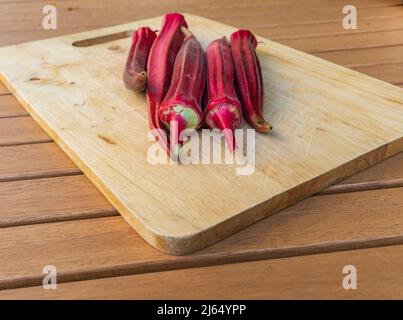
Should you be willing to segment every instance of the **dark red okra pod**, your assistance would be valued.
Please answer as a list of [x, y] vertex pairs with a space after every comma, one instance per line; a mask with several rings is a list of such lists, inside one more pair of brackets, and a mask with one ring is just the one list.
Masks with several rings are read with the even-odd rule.
[[[159, 117], [159, 109], [169, 87], [171, 80], [175, 59], [178, 52], [182, 45], [185, 36], [181, 30], [183, 27], [187, 28], [187, 24], [183, 16], [178, 13], [165, 14], [162, 27], [151, 49], [148, 61], [147, 97], [149, 109], [149, 125], [150, 129], [163, 129]], [[162, 141], [162, 136], [157, 137], [163, 147], [168, 151], [169, 147], [167, 140]]]
[[234, 62], [236, 74], [236, 85], [238, 94], [241, 101], [244, 116], [250, 125], [260, 132], [269, 132], [273, 127], [263, 118], [263, 95], [264, 95], [262, 74], [260, 64], [255, 50], [257, 46], [257, 41], [254, 35], [249, 30], [238, 30], [231, 35], [230, 44], [231, 51]]
[[148, 57], [153, 43], [157, 36], [155, 32], [148, 27], [142, 27], [133, 32], [132, 41], [131, 47], [129, 52], [123, 76], [123, 80], [125, 84], [128, 89], [135, 90], [144, 91], [146, 86], [147, 80], [147, 72], [146, 72]]
[[176, 123], [177, 135], [178, 141], [171, 141], [171, 146], [175, 146], [177, 152], [182, 142], [181, 133], [184, 129], [196, 129], [202, 124], [202, 100], [206, 81], [205, 70], [204, 52], [198, 40], [193, 35], [188, 35], [184, 41], [181, 48], [176, 57], [175, 61], [173, 74], [170, 86], [159, 111], [160, 119], [167, 129], [171, 129], [172, 122]]
[[234, 130], [241, 124], [242, 118], [241, 106], [235, 90], [234, 77], [234, 66], [228, 41], [224, 38], [212, 41], [206, 49], [207, 73], [207, 106], [204, 112], [204, 116], [207, 126], [212, 129], [216, 128], [221, 130], [224, 134], [229, 148], [233, 152], [236, 147]]

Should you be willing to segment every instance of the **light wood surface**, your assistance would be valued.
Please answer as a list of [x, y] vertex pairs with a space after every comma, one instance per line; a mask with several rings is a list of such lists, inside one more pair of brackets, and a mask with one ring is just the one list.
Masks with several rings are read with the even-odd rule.
[[[302, 296], [307, 299], [403, 299], [403, 280], [401, 276], [403, 266], [402, 245], [382, 248], [312, 255], [282, 259], [257, 261], [210, 267], [110, 278], [59, 284], [56, 290], [45, 290], [41, 287], [37, 287], [0, 291], [0, 299], [34, 299], [39, 296], [43, 299], [201, 299], [298, 299]], [[347, 290], [343, 288], [343, 279], [348, 275], [343, 272], [343, 268], [348, 265], [355, 267], [357, 272], [357, 289], [351, 289]]]
[[[108, 28], [0, 49], [0, 71], [2, 78], [32, 116], [64, 150], [112, 203], [131, 226], [148, 242], [162, 251], [173, 254], [185, 254], [202, 248], [333, 183], [403, 150], [403, 91], [393, 86], [261, 38], [259, 52], [266, 85], [265, 117], [270, 119], [276, 129], [272, 135], [258, 135], [256, 143], [256, 168], [251, 176], [237, 176], [235, 166], [191, 166], [177, 165], [153, 166], [147, 162], [147, 110], [144, 97], [127, 91], [121, 84], [121, 74], [130, 39], [122, 39], [87, 47], [74, 47], [75, 42], [134, 29], [138, 25], [150, 25], [156, 30], [161, 22], [161, 17]], [[223, 35], [229, 36], [234, 28], [187, 14], [188, 23], [195, 34], [205, 46], [212, 40]], [[189, 181], [191, 188], [183, 181]]]
[[[62, 197], [64, 170], [76, 169], [58, 147], [48, 148], [53, 143], [38, 143], [37, 130], [24, 131], [35, 144], [12, 145], [20, 123], [4, 122], [8, 128], [0, 138], [12, 146], [0, 147], [0, 170], [2, 177], [12, 171], [13, 180], [24, 181], [33, 186], [36, 179], [50, 174], [49, 185], [54, 186], [55, 196], [60, 202], [52, 201], [52, 190], [46, 188], [47, 183], [41, 183], [33, 193], [31, 188], [6, 189], [9, 197], [14, 197], [15, 203], [8, 202], [4, 210], [19, 210], [13, 206], [19, 206], [26, 217], [32, 212], [37, 213], [24, 222], [15, 214], [13, 218], [26, 225], [0, 229], [0, 235], [3, 244], [0, 251], [0, 261], [7, 261], [6, 268], [1, 270], [0, 288], [39, 285], [43, 276], [41, 272], [44, 264], [52, 260], [62, 270], [61, 281], [76, 281], [115, 275], [125, 275], [196, 266], [221, 264], [229, 270], [233, 262], [242, 261], [242, 255], [237, 251], [232, 255], [238, 244], [264, 241], [263, 247], [271, 247], [264, 239], [271, 230], [270, 221], [280, 219], [281, 213], [266, 219], [212, 246], [197, 253], [197, 255], [216, 248], [221, 253], [202, 263], [178, 263], [183, 258], [187, 259], [193, 256], [177, 257], [168, 265], [164, 263], [160, 266], [150, 258], [155, 254], [161, 259], [171, 258], [149, 247], [120, 217], [94, 219], [51, 223], [57, 219], [81, 219], [75, 212], [89, 213], [84, 199], [90, 198], [92, 203], [105, 203], [104, 209], [111, 208], [97, 191], [83, 178], [82, 195], [72, 198]], [[65, 0], [56, 2], [59, 15], [59, 28], [55, 31], [42, 30], [40, 23], [42, 18], [41, 9], [48, 1], [14, 0], [0, 3], [0, 11], [8, 13], [0, 17], [1, 30], [0, 45], [11, 44], [107, 26], [140, 19], [174, 10], [180, 10], [209, 17], [240, 27], [250, 28], [255, 32], [281, 42], [280, 38], [320, 36], [360, 33], [363, 40], [372, 32], [395, 29], [403, 12], [401, 1], [358, 0], [353, 2], [358, 7], [359, 27], [356, 31], [341, 29], [341, 9], [345, 1], [306, 0], [302, 1], [253, 1], [246, 4], [240, 1], [214, 1], [214, 3], [169, 1], [158, 7], [157, 0], [149, 0], [151, 7], [150, 11], [144, 10], [147, 5], [129, 0], [119, 0], [111, 2]], [[316, 230], [326, 233], [328, 229], [332, 239], [342, 238], [343, 222], [350, 224], [344, 236], [344, 245], [334, 244], [324, 248], [328, 251], [372, 247], [373, 252], [382, 252], [384, 245], [403, 244], [403, 228], [393, 215], [386, 215], [385, 219], [378, 220], [390, 209], [398, 217], [401, 212], [395, 206], [403, 206], [403, 198], [384, 196], [390, 189], [376, 189], [367, 208], [369, 219], [364, 218], [366, 203], [362, 204], [362, 215], [355, 216], [353, 208], [343, 215], [338, 210], [340, 204], [336, 202], [316, 203], [317, 219], [312, 220]], [[343, 50], [343, 44], [346, 38], [334, 37], [334, 42], [322, 46], [324, 51], [329, 45], [344, 53], [338, 56], [337, 63], [399, 86], [403, 86], [402, 57], [399, 46], [386, 46], [384, 50], [359, 49], [366, 44], [361, 42], [351, 49]], [[342, 192], [358, 191], [362, 182], [392, 181], [401, 176], [403, 154], [399, 155], [382, 162], [343, 182], [352, 183]], [[374, 282], [374, 278], [359, 277], [359, 287], [367, 289], [355, 291], [354, 296], [365, 298], [396, 298], [402, 290], [396, 283], [399, 275], [386, 271], [393, 281], [381, 280]], [[259, 290], [268, 297], [287, 295], [286, 280], [294, 277], [303, 281], [306, 270], [316, 272], [315, 259], [320, 255], [313, 255], [305, 269], [292, 263], [285, 263], [283, 274], [275, 273], [270, 281], [279, 285], [269, 292], [270, 285]], [[314, 290], [329, 298], [340, 297], [331, 285], [331, 275], [325, 275]], [[397, 262], [388, 256], [379, 256], [370, 259], [370, 269], [376, 270], [378, 264], [387, 271]], [[256, 8], [256, 12], [271, 17], [258, 24], [253, 14], [240, 20], [242, 5]], [[277, 255], [258, 250], [246, 252], [247, 261], [271, 257], [275, 263]], [[290, 222], [287, 218], [272, 223], [281, 225], [281, 238], [288, 237], [290, 244], [295, 237], [286, 227]], [[298, 298], [312, 297], [310, 286], [303, 284], [290, 296]], [[255, 296], [254, 285], [238, 286], [236, 293], [246, 298]], [[320, 214], [329, 212], [339, 218], [335, 231]], [[294, 250], [286, 250], [284, 254], [302, 256], [310, 252], [307, 248], [296, 246]], [[49, 205], [30, 199], [28, 194], [36, 195], [42, 192], [48, 195]], [[215, 269], [205, 268], [206, 272], [198, 275], [201, 282], [215, 277]], [[30, 219], [41, 220], [42, 209], [50, 213], [42, 224], [31, 225]], [[276, 18], [271, 12], [280, 6], [295, 12], [289, 20], [287, 10], [282, 10]], [[99, 296], [110, 297], [114, 294], [105, 287], [99, 287]], [[158, 281], [151, 283], [155, 291], [164, 294], [165, 290]], [[326, 6], [332, 14], [323, 19], [320, 6]], [[258, 268], [252, 267], [243, 280], [247, 283]], [[313, 247], [320, 252], [321, 239], [313, 237]], [[222, 281], [214, 288], [219, 292], [231, 284]], [[72, 287], [58, 296], [72, 296], [76, 289]], [[0, 96], [10, 94], [0, 82]], [[183, 288], [183, 298], [191, 297], [190, 289]], [[361, 196], [362, 192], [356, 192], [346, 206]], [[345, 262], [339, 254], [330, 263]], [[23, 297], [22, 292], [14, 291], [13, 298]], [[369, 233], [361, 233], [363, 220]], [[100, 250], [94, 244], [105, 244], [105, 250]], [[326, 265], [320, 267], [317, 274], [327, 270]], [[379, 200], [383, 206], [369, 207]], [[86, 290], [80, 290], [80, 296], [85, 298]], [[140, 260], [141, 265], [126, 263]], [[303, 202], [309, 202], [317, 197], [311, 197]], [[299, 216], [302, 220], [305, 213], [300, 211]], [[355, 250], [354, 254], [360, 254], [364, 250]], [[372, 6], [380, 10], [364, 9]], [[96, 296], [93, 290], [87, 295]], [[40, 298], [44, 290], [34, 298]], [[52, 183], [53, 178], [61, 183]], [[351, 242], [358, 237], [360, 242]], [[139, 4], [142, 10], [135, 10]], [[366, 65], [361, 68], [353, 65]], [[14, 105], [11, 111], [20, 106]], [[1, 153], [5, 148], [8, 153]], [[69, 205], [75, 210], [68, 210]], [[107, 268], [102, 267], [106, 261]], [[293, 283], [288, 288], [292, 290]]]

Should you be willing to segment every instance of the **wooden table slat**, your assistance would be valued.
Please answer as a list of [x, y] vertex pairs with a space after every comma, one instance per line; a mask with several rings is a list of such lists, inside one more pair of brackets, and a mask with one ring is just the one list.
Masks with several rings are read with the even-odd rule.
[[82, 175], [76, 175], [57, 178], [17, 181], [5, 183], [0, 183], [0, 202], [2, 205], [0, 208], [0, 227], [7, 227], [19, 225], [27, 225], [37, 223], [42, 223], [107, 216], [118, 215], [116, 211], [86, 178]]
[[[382, 64], [377, 64], [368, 66], [358, 67], [352, 68], [357, 71], [390, 83], [398, 85], [403, 84], [403, 62], [399, 63], [392, 63], [384, 65]], [[0, 118], [29, 115], [14, 97], [10, 95], [0, 95]], [[342, 63], [347, 63], [348, 61], [341, 60]], [[2, 85], [1, 81], [0, 85]]]
[[367, 33], [378, 32], [403, 29], [403, 11], [402, 16], [396, 17], [372, 17], [369, 19], [360, 19], [359, 27], [356, 29], [345, 30], [340, 22], [341, 21], [319, 22], [299, 24], [285, 26], [279, 25], [264, 25], [253, 28], [253, 31], [257, 34], [261, 36], [275, 41], [284, 40], [299, 39], [327, 37], [335, 35], [335, 36], [348, 35], [355, 35]]
[[[222, 14], [210, 17], [225, 23], [235, 25], [240, 28], [248, 28], [252, 29], [256, 27], [279, 25], [286, 27], [290, 25], [297, 25], [313, 23], [317, 24], [320, 23], [337, 22], [342, 23], [343, 14], [342, 13], [342, 9], [345, 4], [338, 4], [324, 9], [323, 7], [317, 5], [313, 7], [306, 7], [306, 11], [294, 10], [295, 8], [286, 7], [283, 11], [275, 10], [270, 10], [269, 12], [261, 11], [253, 16], [253, 20], [247, 12], [238, 14], [234, 16], [225, 16]], [[379, 7], [361, 7], [359, 10], [359, 21], [370, 19], [374, 17], [391, 17], [389, 18], [401, 17], [403, 13], [403, 6], [385, 6]]]
[[1, 147], [0, 150], [0, 182], [28, 179], [50, 177], [77, 174], [81, 172], [60, 148], [53, 142], [47, 143], [31, 144], [15, 146]]
[[398, 64], [403, 63], [403, 45], [396, 46], [375, 48], [357, 49], [341, 51], [326, 52], [314, 54], [317, 56], [326, 60], [351, 68], [371, 66], [375, 65], [394, 64]]
[[19, 117], [15, 118], [0, 118], [0, 146], [7, 146], [27, 144], [48, 142], [52, 141], [50, 137], [39, 127], [31, 117]]
[[[0, 299], [35, 299], [39, 297], [49, 299], [168, 299], [227, 299], [385, 299], [401, 299], [403, 295], [403, 280], [401, 276], [403, 265], [402, 246], [391, 246], [378, 248], [321, 254], [273, 260], [266, 260], [200, 268], [188, 269], [154, 273], [57, 284], [57, 290], [45, 290], [42, 286], [19, 289], [0, 291]], [[347, 290], [343, 288], [343, 279], [348, 275], [342, 271], [345, 266], [353, 266], [357, 273], [357, 289], [351, 289]], [[352, 269], [347, 269], [350, 274]]]
[[11, 94], [8, 89], [4, 86], [4, 85], [0, 80], [0, 96], [7, 95], [11, 95]]
[[363, 67], [352, 68], [357, 71], [368, 75], [375, 78], [397, 85], [403, 85], [403, 63], [396, 63], [394, 64], [387, 64], [383, 65], [381, 64]]
[[6, 95], [0, 95], [0, 118], [10, 117], [27, 116], [28, 114], [24, 109], [18, 102], [13, 95], [8, 95], [4, 94]]
[[[346, 33], [338, 35], [330, 35], [315, 37], [278, 40], [278, 42], [302, 51], [308, 52], [312, 54], [323, 52], [338, 51], [344, 51], [352, 49], [361, 48], [359, 49], [367, 48], [390, 47], [394, 47], [399, 45], [403, 45], [403, 28], [400, 29], [388, 31], [365, 33], [350, 34]], [[401, 19], [403, 23], [403, 17]]]

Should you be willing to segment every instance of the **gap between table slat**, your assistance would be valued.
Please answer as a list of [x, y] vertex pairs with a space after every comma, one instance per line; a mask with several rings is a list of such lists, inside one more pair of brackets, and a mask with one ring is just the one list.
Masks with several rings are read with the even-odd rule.
[[345, 183], [331, 186], [323, 190], [318, 192], [316, 195], [332, 194], [337, 193], [357, 192], [362, 191], [374, 190], [381, 189], [394, 188], [403, 187], [403, 177], [398, 179], [383, 180], [377, 181], [372, 181], [357, 183]]
[[0, 182], [14, 181], [32, 179], [37, 179], [47, 177], [58, 177], [68, 175], [81, 174], [80, 170], [54, 142], [48, 142], [50, 143], [32, 144], [16, 146], [0, 147]]
[[0, 118], [0, 147], [7, 146], [14, 146], [18, 145], [40, 143], [51, 142], [52, 140], [35, 122], [31, 117], [25, 116], [26, 117], [8, 118]]

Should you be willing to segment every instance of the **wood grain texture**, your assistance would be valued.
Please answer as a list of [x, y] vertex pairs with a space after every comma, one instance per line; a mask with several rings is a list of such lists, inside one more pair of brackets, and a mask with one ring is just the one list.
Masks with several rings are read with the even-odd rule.
[[3, 147], [0, 148], [0, 182], [28, 179], [50, 177], [78, 174], [81, 172], [65, 154], [60, 149], [55, 143], [41, 143], [39, 144], [32, 144], [15, 146]]
[[0, 184], [0, 201], [2, 205], [0, 208], [0, 228], [26, 224], [45, 223], [63, 220], [62, 221], [115, 215], [118, 213], [113, 208], [88, 181], [83, 175], [76, 176], [66, 176], [62, 178], [47, 178], [41, 179], [9, 182]]
[[[403, 119], [402, 91], [398, 88], [269, 41], [260, 38], [267, 45], [261, 46], [260, 53], [267, 86], [266, 115], [277, 129], [274, 135], [257, 137], [256, 171], [252, 176], [235, 176], [233, 166], [152, 166], [146, 160], [147, 148], [151, 145], [146, 141], [147, 117], [144, 97], [132, 94], [123, 88], [118, 70], [122, 70], [130, 39], [123, 39], [86, 48], [77, 48], [70, 45], [75, 41], [131, 29], [140, 23], [157, 28], [160, 23], [160, 18], [2, 49], [0, 68], [4, 80], [30, 113], [112, 203], [123, 216], [147, 241], [160, 250], [175, 254], [189, 253], [218, 240], [327, 186], [398, 152], [403, 148], [401, 123]], [[199, 17], [187, 16], [193, 31], [204, 44], [222, 34], [229, 35], [234, 29]], [[189, 177], [196, 182], [190, 190], [183, 182]], [[20, 72], [13, 67], [17, 62], [25, 63]], [[152, 183], [155, 176], [159, 176], [158, 183]], [[104, 78], [101, 82], [93, 81], [97, 77]], [[120, 50], [110, 50], [112, 44]], [[109, 63], [99, 64], [99, 58]], [[307, 84], [301, 91], [301, 83]], [[307, 121], [301, 126], [301, 118]], [[233, 192], [227, 193], [230, 185]]]
[[11, 95], [11, 94], [1, 81], [0, 82], [0, 96], [5, 95]]
[[[2, 5], [3, 10], [8, 14], [3, 16], [0, 22], [0, 29], [2, 33], [0, 45], [14, 44], [34, 39], [42, 39], [54, 35], [60, 35], [108, 26], [164, 14], [171, 11], [182, 11], [200, 15], [239, 27], [248, 28], [268, 28], [282, 26], [282, 34], [287, 33], [287, 27], [299, 24], [338, 23], [337, 29], [341, 29], [342, 9], [346, 1], [288, 1], [255, 1], [247, 4], [243, 1], [222, 0], [218, 1], [202, 1], [190, 0], [178, 3], [177, 1], [163, 2], [156, 0], [143, 1], [119, 0], [117, 4], [113, 2], [100, 2], [96, 0], [69, 0], [55, 3], [58, 10], [58, 29], [49, 31], [43, 29], [39, 22], [43, 19], [42, 8], [49, 2], [41, 0], [33, 1], [27, 1], [10, 2]], [[396, 5], [401, 4], [401, 0], [391, 1], [355, 1], [354, 5], [360, 9], [360, 30], [369, 21], [382, 18], [394, 18], [403, 16], [402, 9]], [[20, 23], [15, 23], [16, 19]]]
[[43, 279], [42, 270], [44, 265], [51, 264], [57, 266], [59, 283], [63, 282], [174, 269], [189, 268], [263, 259], [271, 259], [325, 252], [399, 244], [403, 244], [403, 218], [401, 214], [403, 207], [402, 188], [351, 193], [317, 196], [307, 199], [237, 233], [230, 237], [196, 253], [184, 256], [175, 256], [167, 255], [155, 250], [140, 238], [121, 217], [113, 217], [24, 226], [0, 229], [0, 261], [4, 261], [0, 266], [0, 289], [40, 285]]
[[[282, 9], [256, 12], [252, 20], [247, 11], [238, 11], [238, 14], [231, 17], [222, 13], [216, 17], [208, 17], [218, 20], [223, 23], [229, 24], [233, 24], [234, 17], [238, 28], [247, 28], [252, 29], [255, 27], [269, 27], [279, 25], [285, 26], [292, 25], [297, 25], [313, 23], [320, 23], [337, 22], [341, 23], [343, 17], [342, 8], [345, 4], [323, 6], [319, 6], [312, 1], [308, 6], [301, 2], [301, 6], [305, 5], [305, 9], [301, 7], [294, 11], [292, 6], [284, 7]], [[360, 21], [377, 17], [390, 18], [401, 17], [403, 12], [403, 7], [400, 5], [391, 6], [378, 3], [372, 6], [364, 7], [360, 7]]]
[[359, 67], [353, 68], [357, 71], [371, 76], [390, 83], [397, 85], [403, 85], [403, 63], [396, 63], [398, 64], [375, 65], [363, 67]]
[[[240, 263], [222, 266], [217, 266], [155, 273], [76, 282], [57, 285], [57, 290], [44, 290], [42, 286], [29, 288], [0, 291], [1, 299], [62, 299], [168, 299], [236, 299], [401, 299], [403, 295], [403, 280], [401, 276], [403, 266], [402, 245], [362, 250], [358, 250], [273, 260], [268, 260]], [[353, 266], [357, 269], [357, 289], [347, 290], [343, 288], [343, 268], [348, 265]]]
[[[368, 48], [387, 47], [403, 45], [403, 27], [397, 30], [383, 31], [376, 32], [348, 34], [347, 32], [343, 34], [332, 34], [327, 36], [309, 37], [294, 39], [281, 39], [277, 41], [283, 44], [294, 48], [300, 50], [314, 54], [323, 52], [340, 51], [344, 51], [353, 49], [357, 47], [361, 49]], [[403, 17], [399, 18], [403, 21]]]
[[[367, 19], [360, 17], [360, 21], [359, 28], [355, 29], [345, 30], [340, 22], [341, 21], [318, 22], [314, 21], [310, 23], [303, 23], [283, 26], [281, 23], [276, 25], [265, 25], [254, 27], [254, 31], [262, 36], [276, 41], [283, 40], [310, 38], [318, 38], [322, 37], [326, 38], [332, 35], [354, 35], [361, 34], [363, 37], [365, 33], [379, 32], [383, 31], [398, 30], [402, 29], [403, 25], [402, 20], [403, 12], [401, 17], [371, 17]], [[334, 43], [330, 44], [339, 43], [340, 39], [336, 38]], [[327, 48], [324, 44], [321, 48]]]
[[[398, 85], [403, 83], [403, 63], [398, 63], [394, 64], [380, 65], [379, 64], [363, 67], [358, 67], [352, 68], [357, 71], [390, 83]], [[8, 91], [0, 81], [0, 117], [11, 117], [18, 116], [27, 115], [27, 113], [14, 97], [12, 97], [10, 93], [6, 93]], [[2, 96], [2, 91], [4, 93]]]
[[[394, 46], [377, 48], [357, 48], [352, 50], [317, 53], [316, 56], [329, 61], [333, 62], [337, 64], [341, 64], [350, 68], [365, 67], [377, 65], [392, 64], [399, 64], [403, 62], [403, 45]], [[379, 57], [382, 57], [382, 60], [380, 61]]]
[[[342, 50], [346, 51], [344, 44], [346, 40], [356, 48], [361, 45], [368, 46], [365, 33], [395, 30], [401, 29], [403, 13], [403, 6], [397, 6], [402, 1], [355, 1], [354, 5], [360, 9], [359, 26], [358, 30], [343, 30], [341, 21], [342, 17], [341, 8], [346, 4], [342, 1], [307, 1], [299, 2], [291, 1], [255, 2], [247, 5], [238, 1], [217, 1], [201, 4], [197, 1], [188, 1], [179, 5], [175, 2], [162, 4], [158, 1], [148, 1], [147, 5], [126, 0], [120, 0], [118, 5], [111, 3], [100, 3], [94, 0], [76, 1], [62, 1], [57, 4], [59, 15], [59, 28], [55, 30], [44, 30], [38, 22], [42, 19], [41, 8], [48, 2], [44, 1], [9, 3], [2, 5], [7, 15], [3, 16], [1, 23], [2, 37], [0, 41], [0, 45], [17, 43], [34, 39], [38, 39], [96, 28], [107, 24], [111, 25], [145, 17], [160, 14], [173, 10], [179, 10], [202, 15], [219, 20], [223, 18], [222, 14], [216, 14], [223, 11], [230, 21], [224, 21], [239, 27], [248, 28], [262, 36], [271, 38], [275, 40], [311, 37], [324, 37], [325, 41], [317, 40], [323, 50], [329, 50], [328, 45], [338, 47]], [[256, 19], [250, 19], [257, 12], [264, 15], [263, 23], [256, 26]], [[385, 63], [390, 55], [378, 54], [378, 63]], [[240, 21], [238, 17], [240, 12], [249, 12], [244, 10], [252, 10], [251, 14]], [[348, 35], [362, 34], [358, 42], [349, 41]], [[349, 56], [355, 55], [354, 51], [346, 50], [351, 53], [344, 56], [347, 61], [338, 63], [348, 65]], [[331, 19], [323, 20], [323, 11], [330, 13]], [[18, 18], [24, 16], [24, 20], [14, 23]], [[341, 37], [329, 38], [330, 35], [341, 35]], [[395, 50], [393, 46], [388, 48], [389, 53]], [[366, 54], [360, 54], [365, 63]], [[288, 19], [291, 10], [294, 14]], [[403, 79], [398, 82], [403, 83]]]
[[350, 185], [369, 182], [390, 180], [403, 178], [403, 154], [401, 153], [387, 160], [381, 162], [349, 178], [344, 180], [339, 183], [341, 185], [346, 184]]
[[[378, 64], [361, 67], [354, 67], [353, 69], [359, 72], [366, 74], [370, 76], [396, 85], [403, 84], [403, 63], [392, 63], [390, 64]], [[28, 115], [28, 114], [15, 98], [11, 94], [7, 93], [1, 94], [1, 86], [3, 86], [5, 92], [7, 91], [0, 81], [0, 118], [4, 118], [11, 117]], [[340, 64], [344, 64], [348, 62], [342, 60]], [[36, 134], [33, 131], [32, 135]]]
[[0, 118], [0, 133], [2, 133], [0, 140], [0, 146], [13, 146], [34, 144], [47, 142], [51, 142], [52, 140], [35, 122], [32, 118], [33, 117], [25, 116], [19, 119], [15, 119], [12, 117], [8, 117]]
[[24, 116], [28, 115], [27, 113], [12, 95], [1, 95], [0, 93], [0, 118], [9, 117], [13, 117]]
[[0, 147], [7, 146], [27, 144], [49, 142], [52, 140], [30, 117], [18, 117], [16, 118], [0, 118]]

